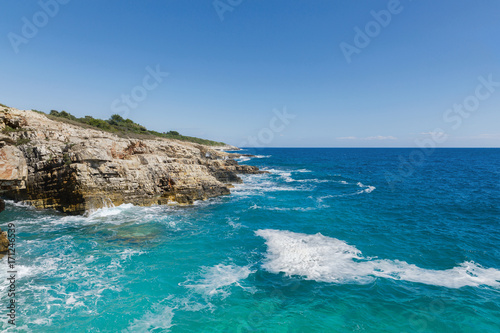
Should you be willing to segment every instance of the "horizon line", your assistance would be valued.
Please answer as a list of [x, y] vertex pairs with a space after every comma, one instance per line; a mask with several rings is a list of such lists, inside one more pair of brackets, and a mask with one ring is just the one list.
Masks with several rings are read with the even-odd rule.
[[430, 148], [420, 147], [362, 147], [333, 147], [335, 146], [327, 147], [322, 147], [306, 146], [302, 147], [298, 146], [282, 147], [277, 146], [257, 147], [240, 147], [234, 146], [241, 149], [274, 149], [278, 148], [283, 149], [300, 149], [298, 148], [307, 149], [500, 149], [500, 147], [434, 147]]

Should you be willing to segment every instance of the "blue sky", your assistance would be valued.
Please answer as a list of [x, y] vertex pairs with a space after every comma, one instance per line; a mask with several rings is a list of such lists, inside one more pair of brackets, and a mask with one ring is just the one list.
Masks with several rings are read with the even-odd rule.
[[248, 0], [186, 1], [65, 0], [11, 1], [0, 3], [0, 102], [20, 109], [65, 110], [79, 116], [90, 115], [105, 119], [117, 112], [152, 129], [160, 131], [176, 130], [182, 133], [242, 145], [287, 147], [412, 147], [431, 142], [439, 147], [471, 146], [500, 147], [500, 4], [497, 0], [469, 1], [394, 0], [388, 1], [255, 1]]

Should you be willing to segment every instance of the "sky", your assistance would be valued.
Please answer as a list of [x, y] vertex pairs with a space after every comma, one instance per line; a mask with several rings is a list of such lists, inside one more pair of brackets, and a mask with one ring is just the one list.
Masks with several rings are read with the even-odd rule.
[[140, 1], [122, 0], [52, 0], [30, 1], [3, 0], [0, 4], [0, 103], [20, 109], [64, 110], [80, 117], [87, 115], [105, 119], [116, 113], [157, 131], [175, 130], [183, 134], [216, 140], [239, 146], [273, 147], [500, 147], [500, 4], [498, 0], [468, 1], [461, 0], [317, 1], [277, 0], [273, 1], [243, 0]]

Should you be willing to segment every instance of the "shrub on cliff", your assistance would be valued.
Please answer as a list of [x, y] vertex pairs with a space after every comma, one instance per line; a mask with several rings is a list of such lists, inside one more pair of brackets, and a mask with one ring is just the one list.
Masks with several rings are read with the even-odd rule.
[[119, 115], [115, 114], [111, 116], [111, 117], [107, 122], [111, 125], [123, 132], [129, 132], [141, 134], [142, 134], [149, 131], [143, 126], [139, 124], [134, 123], [132, 120], [123, 118]]
[[113, 132], [115, 131], [114, 127], [106, 121], [100, 119], [96, 119], [90, 116], [86, 116], [83, 118], [79, 118], [79, 121], [88, 125], [99, 128], [106, 131]]
[[108, 120], [97, 119], [90, 116], [86, 116], [82, 118], [78, 118], [65, 111], [50, 110], [49, 116], [55, 120], [63, 120], [74, 125], [83, 124], [109, 132], [116, 133], [121, 135], [132, 136], [136, 134], [139, 135], [148, 135], [191, 142], [213, 146], [219, 146], [226, 145], [222, 142], [220, 142], [182, 135], [176, 131], [170, 131], [161, 133], [156, 131], [149, 130], [145, 127], [132, 121], [131, 119], [125, 119], [121, 116], [117, 114], [112, 115]]
[[71, 120], [78, 121], [78, 118], [63, 110], [64, 111], [59, 112], [56, 110], [51, 110], [50, 115]]

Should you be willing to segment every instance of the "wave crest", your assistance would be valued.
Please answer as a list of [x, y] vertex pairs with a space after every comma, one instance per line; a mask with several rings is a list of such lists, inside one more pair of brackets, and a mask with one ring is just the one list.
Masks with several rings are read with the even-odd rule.
[[280, 230], [265, 229], [256, 231], [256, 235], [264, 238], [268, 248], [263, 268], [273, 273], [283, 272], [289, 276], [298, 275], [310, 280], [335, 283], [368, 283], [377, 278], [383, 278], [413, 282], [452, 288], [459, 288], [467, 286], [477, 287], [483, 285], [500, 288], [500, 270], [493, 268], [485, 268], [473, 262], [464, 262], [454, 268], [445, 270], [438, 270], [424, 269], [417, 266], [403, 261], [393, 260], [375, 260], [363, 256], [360, 250], [344, 241], [328, 237], [321, 234], [310, 235]]

